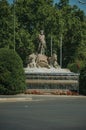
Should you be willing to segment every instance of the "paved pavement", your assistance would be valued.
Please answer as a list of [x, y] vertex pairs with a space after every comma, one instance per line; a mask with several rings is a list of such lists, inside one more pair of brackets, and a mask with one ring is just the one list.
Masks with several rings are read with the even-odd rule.
[[[0, 130], [86, 130], [86, 97], [80, 96], [63, 96], [43, 95], [18, 95], [16, 96], [0, 96], [0, 99], [8, 98], [12, 99], [12, 98], [16, 99], [15, 102], [12, 102], [12, 100], [8, 102], [1, 102], [0, 100]], [[17, 100], [19, 98], [24, 99], [28, 99], [30, 98], [32, 100], [23, 100], [22, 102], [18, 100], [18, 103]]]
[[51, 100], [59, 98], [86, 98], [86, 96], [81, 96], [83, 95], [73, 96], [75, 95], [71, 96], [73, 95], [66, 96], [68, 95], [37, 95], [31, 94], [33, 95], [29, 94], [19, 94], [17, 95], [0, 95], [0, 102], [18, 102], [29, 101], [33, 101], [46, 100]]
[[22, 94], [18, 94], [20, 95], [5, 95], [7, 96], [3, 95], [0, 95], [0, 103], [3, 102], [18, 102], [31, 101], [39, 101], [50, 100], [54, 100], [58, 98], [74, 98], [72, 99], [77, 98], [79, 98], [77, 99], [82, 98], [86, 98], [85, 96], [72, 96], [58, 95], [30, 95], [26, 94], [28, 95]]

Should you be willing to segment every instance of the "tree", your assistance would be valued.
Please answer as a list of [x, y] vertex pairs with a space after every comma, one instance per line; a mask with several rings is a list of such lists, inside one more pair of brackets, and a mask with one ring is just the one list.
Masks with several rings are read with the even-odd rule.
[[60, 2], [58, 4], [58, 8], [61, 9], [68, 6], [69, 4], [69, 0], [60, 0]]
[[26, 66], [27, 62], [27, 56], [33, 52], [34, 52], [35, 47], [34, 46], [33, 42], [31, 38], [31, 36], [28, 32], [28, 31], [22, 28], [18, 30], [16, 34], [16, 47], [15, 45], [16, 49], [16, 50], [20, 56], [23, 61], [23, 65]]
[[5, 48], [9, 48], [13, 46], [12, 43], [13, 36], [11, 35], [13, 34], [12, 25], [11, 21], [12, 21], [11, 13], [10, 6], [7, 2], [6, 0], [1, 0], [0, 3], [0, 48], [7, 47]]
[[[82, 25], [81, 27], [83, 20], [82, 22], [81, 15], [79, 17], [78, 14], [79, 12], [80, 14], [80, 11], [78, 12], [78, 7], [75, 11], [75, 8], [71, 8], [71, 6], [65, 6], [64, 8], [60, 9], [61, 15], [60, 21], [62, 21], [63, 21], [63, 25], [62, 26], [62, 22], [61, 22], [61, 26], [60, 27], [62, 28], [59, 28], [63, 31], [60, 31], [60, 36], [62, 32], [63, 38], [62, 36], [63, 45], [62, 43], [63, 47], [62, 45], [63, 49], [62, 47], [63, 51], [63, 67], [66, 67], [68, 64], [69, 63], [73, 61], [74, 61], [76, 53], [76, 51], [81, 43], [82, 39], [82, 34], [81, 36], [82, 30]], [[82, 11], [81, 12], [82, 14]]]

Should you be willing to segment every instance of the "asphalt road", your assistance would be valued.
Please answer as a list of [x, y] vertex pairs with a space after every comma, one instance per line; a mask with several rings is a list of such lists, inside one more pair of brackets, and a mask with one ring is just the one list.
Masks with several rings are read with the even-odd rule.
[[42, 96], [41, 100], [37, 100], [41, 98], [39, 97], [38, 96], [36, 101], [36, 97], [34, 97], [34, 101], [20, 102], [10, 102], [0, 103], [0, 130], [86, 130], [86, 98], [73, 98], [69, 97], [67, 98], [63, 97], [51, 98], [48, 97], [44, 98]]

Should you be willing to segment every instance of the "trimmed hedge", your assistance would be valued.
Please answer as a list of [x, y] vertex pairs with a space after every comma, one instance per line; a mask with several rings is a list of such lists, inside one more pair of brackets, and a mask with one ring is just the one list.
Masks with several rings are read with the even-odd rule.
[[80, 94], [82, 94], [86, 95], [86, 63], [85, 66], [81, 69], [80, 74]]
[[24, 92], [25, 88], [26, 88], [25, 81], [25, 77], [23, 68], [23, 64], [21, 59], [17, 53], [10, 49], [6, 49], [2, 48], [4, 49], [0, 49], [0, 94], [8, 94], [6, 95], [12, 94], [16, 94]]
[[75, 63], [72, 63], [68, 65], [68, 68], [72, 71], [76, 73], [80, 73], [79, 80], [79, 93], [85, 95], [86, 95], [86, 61], [82, 61], [80, 62], [79, 60], [79, 65]]

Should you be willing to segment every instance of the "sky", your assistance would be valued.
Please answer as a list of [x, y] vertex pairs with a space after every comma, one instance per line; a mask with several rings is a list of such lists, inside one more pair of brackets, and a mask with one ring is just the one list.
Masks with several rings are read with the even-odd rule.
[[[77, 1], [79, 0], [69, 0], [71, 5], [77, 5], [80, 9], [84, 11], [86, 15], [86, 4], [82, 4]], [[58, 0], [54, 0], [55, 3], [58, 3], [60, 1]], [[14, 1], [12, 0], [7, 0], [11, 3]], [[80, 1], [86, 2], [86, 0], [82, 0]]]
[[[72, 5], [77, 5], [80, 9], [84, 11], [86, 15], [86, 4], [82, 4], [77, 1], [79, 0], [69, 0], [71, 6]], [[55, 3], [58, 3], [60, 1], [58, 0], [54, 0]], [[80, 1], [86, 2], [86, 0], [82, 0]]]

